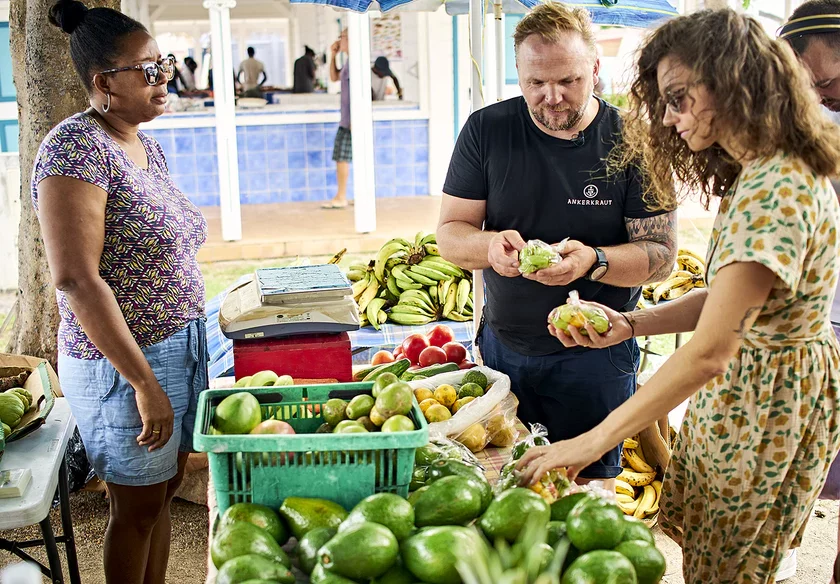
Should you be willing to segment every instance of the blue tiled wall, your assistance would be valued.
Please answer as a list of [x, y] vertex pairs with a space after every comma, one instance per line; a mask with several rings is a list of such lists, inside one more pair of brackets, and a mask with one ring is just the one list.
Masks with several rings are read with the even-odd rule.
[[[237, 144], [242, 204], [328, 200], [335, 194], [336, 186], [335, 164], [332, 160], [333, 143], [337, 129], [336, 123], [312, 123], [294, 125], [242, 126], [237, 128]], [[376, 197], [412, 196], [428, 194], [428, 120], [412, 120], [408, 121], [379, 121], [374, 124], [374, 157]], [[176, 183], [195, 204], [202, 206], [219, 205], [215, 128], [188, 128], [169, 130], [151, 130], [146, 132], [159, 141], [166, 155], [169, 169]], [[352, 198], [352, 165], [348, 194]]]

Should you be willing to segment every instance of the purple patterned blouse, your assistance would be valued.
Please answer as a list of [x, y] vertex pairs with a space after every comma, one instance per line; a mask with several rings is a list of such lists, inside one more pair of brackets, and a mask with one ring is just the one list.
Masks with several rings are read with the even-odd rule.
[[[93, 184], [107, 192], [104, 245], [99, 267], [100, 274], [112, 289], [131, 332], [141, 348], [160, 342], [186, 326], [188, 322], [204, 315], [204, 283], [196, 257], [197, 251], [206, 239], [206, 222], [200, 212], [174, 184], [168, 172], [163, 151], [154, 139], [138, 133], [148, 156], [148, 169], [141, 169], [88, 113], [79, 113], [61, 122], [44, 138], [36, 158], [32, 181], [32, 195], [36, 210], [38, 206], [37, 184], [49, 176], [66, 176]], [[57, 297], [61, 319], [58, 342], [59, 353], [79, 359], [98, 359], [104, 357], [87, 336], [72, 311], [64, 294], [58, 290]]]

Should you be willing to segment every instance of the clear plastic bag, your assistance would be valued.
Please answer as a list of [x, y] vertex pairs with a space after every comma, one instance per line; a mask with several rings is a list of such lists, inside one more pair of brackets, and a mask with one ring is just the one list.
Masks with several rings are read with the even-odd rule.
[[479, 371], [486, 376], [489, 388], [484, 395], [464, 405], [447, 421], [429, 423], [430, 438], [445, 437], [454, 439], [467, 447], [473, 452], [478, 452], [491, 444], [500, 447], [510, 447], [516, 436], [516, 413], [518, 406], [518, 400], [510, 390], [510, 380], [506, 375], [486, 367], [477, 367], [472, 369], [443, 374], [409, 382], [412, 389], [425, 388], [433, 391], [442, 385], [451, 385], [458, 389], [468, 371]]
[[562, 260], [562, 256], [567, 238], [556, 244], [550, 245], [540, 240], [529, 240], [519, 253], [519, 271], [524, 274], [528, 273], [532, 273], [558, 263]]
[[584, 326], [588, 321], [600, 335], [609, 331], [612, 325], [606, 313], [599, 307], [584, 304], [580, 300], [579, 293], [575, 290], [571, 290], [566, 303], [552, 310], [548, 317], [548, 322], [552, 324], [557, 328], [566, 332], [570, 325], [576, 327], [582, 335], [589, 335]]
[[[515, 468], [517, 463], [527, 450], [535, 446], [546, 446], [550, 444], [547, 438], [547, 430], [542, 424], [531, 424], [531, 431], [527, 436], [516, 443], [511, 451], [511, 456], [507, 464], [502, 468], [499, 480], [494, 490], [497, 494], [512, 488], [519, 486], [521, 475]], [[572, 492], [573, 484], [567, 479], [565, 469], [557, 469], [547, 472], [536, 484], [527, 486], [550, 504], [562, 497]]]

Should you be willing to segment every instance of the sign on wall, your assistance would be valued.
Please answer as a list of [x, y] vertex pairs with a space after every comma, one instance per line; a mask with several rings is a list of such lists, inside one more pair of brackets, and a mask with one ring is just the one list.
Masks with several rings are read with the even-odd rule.
[[371, 57], [385, 56], [390, 61], [395, 61], [402, 60], [403, 56], [402, 35], [402, 24], [400, 14], [385, 14], [377, 18], [372, 20], [371, 43]]

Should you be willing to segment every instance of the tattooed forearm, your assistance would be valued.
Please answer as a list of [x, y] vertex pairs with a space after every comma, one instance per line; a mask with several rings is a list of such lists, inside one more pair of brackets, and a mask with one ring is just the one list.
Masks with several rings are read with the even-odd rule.
[[645, 282], [657, 282], [666, 279], [673, 269], [677, 253], [677, 238], [676, 211], [648, 218], [638, 219], [627, 218], [625, 221], [630, 243], [641, 249], [648, 257], [648, 270]]
[[749, 323], [751, 324], [752, 317], [761, 310], [761, 306], [756, 306], [748, 309], [744, 316], [741, 320], [738, 328], [732, 332], [734, 332], [737, 334], [739, 338], [743, 339]]

